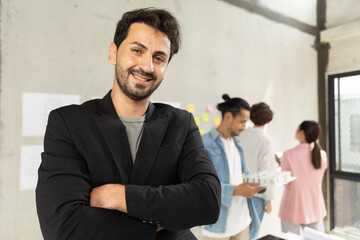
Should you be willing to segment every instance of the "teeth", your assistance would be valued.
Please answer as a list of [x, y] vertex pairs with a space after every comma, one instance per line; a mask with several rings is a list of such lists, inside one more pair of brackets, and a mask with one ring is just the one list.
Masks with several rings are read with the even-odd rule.
[[147, 78], [142, 78], [141, 76], [137, 75], [135, 75], [135, 77], [142, 81], [145, 81], [146, 82], [151, 80]]

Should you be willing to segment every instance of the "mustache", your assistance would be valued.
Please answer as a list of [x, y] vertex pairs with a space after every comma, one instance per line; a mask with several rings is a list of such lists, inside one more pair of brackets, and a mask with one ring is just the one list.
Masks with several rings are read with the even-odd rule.
[[139, 74], [152, 79], [153, 80], [157, 80], [157, 78], [154, 74], [150, 72], [146, 72], [140, 68], [141, 69], [130, 69], [129, 72], [130, 73], [132, 74], [135, 73]]

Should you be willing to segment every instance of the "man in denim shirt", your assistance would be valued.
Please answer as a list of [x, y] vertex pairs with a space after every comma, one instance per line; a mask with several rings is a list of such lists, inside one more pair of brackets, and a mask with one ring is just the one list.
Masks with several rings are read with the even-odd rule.
[[224, 102], [217, 105], [218, 110], [222, 112], [222, 121], [217, 129], [213, 129], [209, 132], [203, 135], [203, 141], [216, 170], [222, 186], [222, 194], [220, 215], [218, 220], [215, 224], [204, 226], [202, 230], [204, 240], [249, 240], [249, 225], [255, 225], [259, 223], [259, 220], [252, 210], [254, 206], [250, 198], [258, 192], [264, 189], [257, 184], [243, 181], [245, 175], [248, 171], [243, 154], [243, 151], [240, 143], [236, 137], [243, 131], [250, 116], [250, 106], [246, 101], [240, 98], [231, 98], [226, 94], [223, 95]]

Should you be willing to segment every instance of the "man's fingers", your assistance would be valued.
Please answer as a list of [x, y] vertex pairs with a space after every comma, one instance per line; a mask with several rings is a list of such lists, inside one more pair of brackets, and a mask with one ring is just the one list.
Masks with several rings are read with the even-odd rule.
[[250, 186], [256, 187], [260, 186], [260, 184], [255, 182], [246, 182], [246, 184], [248, 184]]

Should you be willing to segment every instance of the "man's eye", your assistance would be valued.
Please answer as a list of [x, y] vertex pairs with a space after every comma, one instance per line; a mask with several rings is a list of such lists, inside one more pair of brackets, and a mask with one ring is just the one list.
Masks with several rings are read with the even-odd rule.
[[132, 51], [138, 54], [142, 53], [141, 52], [141, 50], [137, 49], [133, 49]]
[[154, 57], [154, 58], [157, 62], [161, 62], [161, 63], [165, 61], [160, 57]]

